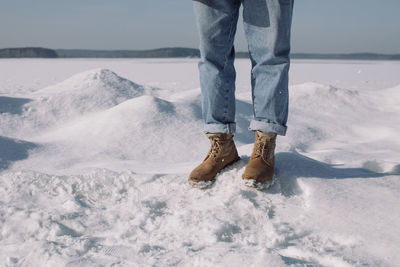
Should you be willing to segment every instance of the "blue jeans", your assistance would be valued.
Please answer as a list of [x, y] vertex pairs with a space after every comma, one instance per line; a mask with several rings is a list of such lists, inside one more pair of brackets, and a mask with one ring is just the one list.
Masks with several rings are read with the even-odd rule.
[[205, 125], [204, 130], [209, 133], [234, 133], [236, 128], [235, 119], [235, 84], [236, 74], [234, 66], [235, 51], [234, 42], [240, 7], [243, 3], [243, 14], [245, 35], [247, 39], [249, 52], [252, 65], [251, 76], [253, 111], [253, 118], [248, 129], [266, 132], [274, 132], [280, 135], [285, 135], [287, 128], [286, 124], [288, 115], [288, 76], [290, 61], [290, 34], [293, 6], [293, 0], [194, 0], [194, 6], [199, 34], [201, 58], [199, 64], [200, 80], [202, 95], [202, 108]]

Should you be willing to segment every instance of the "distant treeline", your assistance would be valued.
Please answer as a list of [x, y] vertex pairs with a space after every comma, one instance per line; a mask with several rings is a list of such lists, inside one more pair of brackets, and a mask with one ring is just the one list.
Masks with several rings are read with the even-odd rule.
[[290, 58], [299, 59], [339, 59], [360, 60], [400, 60], [400, 54], [387, 54], [365, 53], [360, 53], [338, 54], [320, 54], [300, 53], [293, 53]]
[[200, 56], [199, 50], [195, 49], [187, 48], [182, 48], [179, 47], [175, 48], [164, 48], [148, 50], [91, 50], [69, 49], [59, 49], [55, 50], [59, 57], [64, 58], [165, 58], [196, 57]]
[[54, 50], [45, 48], [27, 47], [23, 48], [10, 48], [0, 49], [0, 58], [57, 58], [58, 54]]
[[[24, 48], [12, 48], [0, 49], [0, 58], [195, 58], [201, 56], [198, 49], [176, 47], [174, 48], [164, 48], [148, 50], [97, 50], [75, 49], [55, 49], [57, 50], [37, 47], [28, 47]], [[290, 58], [297, 59], [338, 59], [361, 60], [400, 60], [400, 54], [392, 54], [360, 53], [338, 54], [324, 54], [302, 53], [293, 53]], [[248, 58], [249, 56], [248, 52], [236, 52], [236, 58]]]

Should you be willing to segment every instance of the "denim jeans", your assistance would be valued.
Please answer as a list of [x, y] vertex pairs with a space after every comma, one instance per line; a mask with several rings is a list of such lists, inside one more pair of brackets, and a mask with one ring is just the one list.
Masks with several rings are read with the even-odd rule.
[[290, 61], [290, 34], [293, 6], [293, 0], [193, 0], [200, 40], [200, 48], [201, 58], [199, 64], [200, 81], [202, 96], [202, 113], [205, 124], [204, 131], [210, 133], [234, 133], [236, 128], [235, 119], [235, 82], [236, 74], [234, 66], [235, 51], [234, 46], [234, 40], [239, 14], [240, 5], [243, 5], [243, 12], [244, 28], [252, 66], [251, 77], [253, 112], [253, 118], [248, 129], [266, 132], [274, 132], [280, 135], [285, 135], [287, 129], [288, 105], [288, 76]]

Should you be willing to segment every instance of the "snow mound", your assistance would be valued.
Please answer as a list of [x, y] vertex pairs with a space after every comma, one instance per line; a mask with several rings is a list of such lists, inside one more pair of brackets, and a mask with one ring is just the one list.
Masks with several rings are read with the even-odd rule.
[[400, 84], [397, 84], [399, 85], [393, 87], [382, 90], [385, 94], [389, 94], [397, 98], [399, 98], [400, 96]]
[[[193, 151], [201, 150], [199, 146], [206, 147], [203, 141], [193, 144], [193, 140], [197, 140], [201, 130], [198, 122], [191, 114], [190, 106], [176, 104], [153, 96], [143, 95], [126, 101], [108, 110], [87, 115], [73, 121], [43, 135], [38, 138], [39, 142], [61, 143], [69, 147], [79, 147], [85, 152], [75, 156], [91, 158], [102, 155], [113, 158], [137, 160], [144, 160], [148, 159], [166, 162], [181, 161], [190, 155], [193, 156]], [[190, 145], [192, 149], [187, 150]]]
[[290, 147], [298, 149], [302, 151], [309, 149], [314, 145], [325, 140], [334, 140], [338, 142], [343, 142], [346, 140], [337, 140], [338, 137], [349, 136], [355, 136], [359, 131], [356, 134], [353, 125], [359, 125], [365, 116], [375, 117], [374, 103], [377, 102], [369, 95], [358, 91], [334, 87], [334, 86], [308, 82], [291, 87], [289, 120], [290, 130], [287, 132], [290, 137]]
[[381, 91], [382, 102], [385, 106], [388, 105], [395, 110], [400, 110], [399, 101], [400, 103], [400, 84], [394, 87], [382, 90]]
[[117, 105], [129, 99], [143, 95], [144, 91], [143, 87], [119, 76], [113, 72], [107, 69], [95, 69], [77, 74], [66, 80], [58, 84], [45, 88], [34, 93], [33, 95], [41, 96], [37, 100], [31, 104], [28, 110], [40, 113], [50, 115], [55, 119], [64, 121], [85, 113], [103, 110]]
[[[317, 83], [310, 82], [306, 83], [300, 84], [291, 87], [291, 104], [298, 109], [303, 109], [314, 110], [318, 109], [319, 112], [328, 112], [333, 111], [340, 108], [350, 108], [354, 106], [354, 101], [360, 100], [360, 95], [358, 91], [339, 88], [334, 87], [330, 85], [319, 84]], [[327, 102], [329, 103], [327, 106]]]
[[60, 125], [86, 114], [105, 110], [115, 106], [129, 99], [143, 95], [145, 91], [144, 87], [119, 76], [115, 73], [107, 69], [94, 69], [77, 74], [59, 83], [37, 91], [31, 94], [28, 103], [21, 107], [22, 111], [14, 116], [8, 114], [2, 118], [2, 122], [7, 126], [2, 134], [9, 135], [20, 138], [24, 138], [34, 132], [42, 131], [55, 126]]
[[143, 87], [131, 81], [121, 77], [109, 69], [93, 69], [76, 74], [62, 82], [55, 85], [44, 88], [34, 93], [34, 95], [46, 96], [61, 95], [71, 95], [83, 97], [86, 96], [96, 100], [96, 96], [92, 96], [96, 92], [98, 98], [106, 96], [107, 98], [102, 100], [105, 102], [110, 101], [117, 102], [121, 102], [121, 99], [131, 98], [143, 94]]

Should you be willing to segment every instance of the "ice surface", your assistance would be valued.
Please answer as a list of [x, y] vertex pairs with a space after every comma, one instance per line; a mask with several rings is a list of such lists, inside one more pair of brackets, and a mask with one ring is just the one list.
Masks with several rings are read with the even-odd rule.
[[400, 143], [399, 138], [400, 62], [293, 61], [291, 73], [289, 130], [287, 136], [278, 138], [275, 185], [266, 190], [255, 190], [242, 185], [241, 177], [252, 149], [253, 134], [246, 129], [252, 115], [249, 79], [249, 61], [237, 60], [237, 118], [238, 130], [235, 139], [242, 159], [218, 175], [216, 183], [207, 190], [192, 188], [187, 184], [187, 175], [204, 157], [209, 145], [202, 131], [200, 92], [198, 85], [196, 59], [177, 60], [41, 60], [0, 60], [0, 265], [9, 266], [399, 266], [400, 222]]

